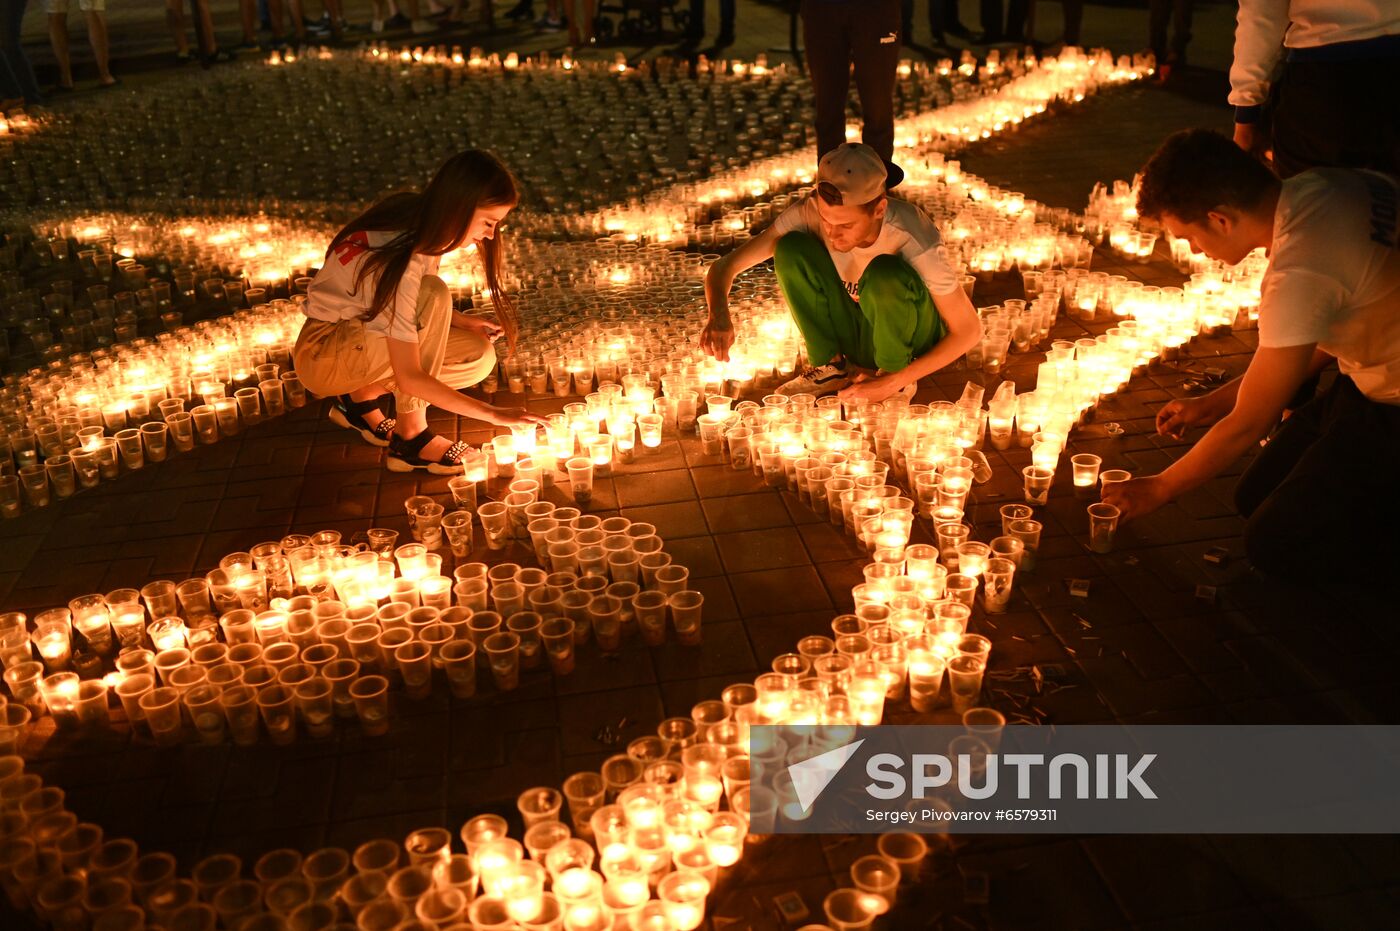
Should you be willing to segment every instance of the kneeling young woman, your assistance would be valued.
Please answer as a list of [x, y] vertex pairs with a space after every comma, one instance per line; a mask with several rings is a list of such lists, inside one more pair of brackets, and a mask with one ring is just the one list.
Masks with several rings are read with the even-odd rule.
[[338, 232], [309, 288], [304, 310], [307, 317], [294, 350], [296, 369], [308, 390], [323, 397], [337, 397], [332, 420], [358, 430], [369, 443], [389, 447], [388, 469], [395, 471], [422, 469], [446, 475], [459, 471], [468, 445], [433, 434], [427, 427], [426, 408], [430, 404], [452, 413], [498, 425], [543, 423], [543, 419], [522, 409], [494, 407], [461, 394], [441, 377], [454, 321], [450, 291], [437, 273], [441, 255], [475, 243], [499, 320], [513, 348], [516, 330], [513, 310], [499, 285], [501, 248], [495, 229], [519, 200], [514, 177], [492, 154], [471, 149], [447, 160], [422, 192], [394, 194], [372, 206]]

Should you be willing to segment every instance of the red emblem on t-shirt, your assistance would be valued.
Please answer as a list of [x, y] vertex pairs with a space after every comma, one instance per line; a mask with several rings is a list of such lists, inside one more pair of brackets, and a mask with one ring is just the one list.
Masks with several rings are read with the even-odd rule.
[[336, 246], [335, 251], [342, 265], [347, 265], [369, 248], [367, 232], [360, 231], [352, 234]]

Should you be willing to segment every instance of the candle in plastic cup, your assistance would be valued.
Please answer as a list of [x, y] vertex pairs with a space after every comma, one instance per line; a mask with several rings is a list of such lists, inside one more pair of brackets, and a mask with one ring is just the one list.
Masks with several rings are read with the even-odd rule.
[[1008, 559], [999, 557], [994, 557], [987, 561], [983, 574], [984, 596], [984, 605], [987, 612], [995, 614], [1004, 613], [1011, 596], [1015, 569], [1015, 563]]
[[506, 631], [492, 634], [481, 644], [498, 691], [511, 691], [519, 686], [520, 649], [520, 639], [516, 634]]
[[661, 645], [665, 640], [666, 625], [669, 596], [659, 591], [641, 591], [633, 598], [633, 611], [644, 643], [651, 646]]
[[486, 538], [488, 548], [497, 551], [505, 548], [509, 534], [509, 518], [507, 506], [501, 502], [491, 501], [482, 504], [478, 507], [477, 514], [482, 526], [483, 533]]
[[227, 723], [222, 706], [222, 692], [214, 686], [205, 684], [195, 686], [184, 693], [183, 700], [198, 737], [201, 743], [215, 745], [223, 743]]
[[540, 629], [540, 638], [552, 672], [556, 675], [565, 675], [573, 671], [575, 664], [575, 622], [567, 617], [556, 617], [544, 622]]
[[882, 856], [876, 855], [868, 855], [857, 859], [851, 866], [850, 871], [853, 884], [862, 891], [884, 897], [892, 904], [895, 900], [901, 873], [898, 865]]
[[961, 714], [977, 704], [980, 696], [987, 661], [982, 657], [971, 654], [960, 654], [947, 662], [947, 672], [953, 709], [956, 713]]
[[925, 713], [933, 711], [937, 706], [945, 674], [945, 660], [928, 649], [910, 649], [908, 656], [908, 666], [910, 702], [915, 711]]
[[172, 746], [180, 743], [183, 735], [183, 725], [180, 706], [180, 693], [173, 688], [161, 687], [142, 694], [139, 703], [142, 714], [158, 745], [165, 746]]
[[880, 895], [851, 888], [843, 888], [828, 894], [823, 902], [823, 909], [829, 923], [834, 931], [864, 931], [872, 926], [876, 918], [890, 910], [889, 902]]
[[898, 866], [903, 880], [917, 880], [922, 863], [928, 852], [927, 842], [919, 835], [911, 832], [893, 832], [880, 835], [877, 841], [878, 854]]
[[659, 414], [643, 414], [637, 417], [637, 425], [642, 445], [649, 449], [655, 449], [661, 445], [662, 435], [663, 417]]
[[455, 698], [471, 698], [476, 693], [476, 646], [471, 640], [455, 640], [443, 645], [439, 654], [450, 689]]
[[570, 458], [566, 463], [566, 468], [569, 478], [573, 499], [580, 508], [585, 508], [591, 505], [592, 499], [594, 472], [594, 462], [591, 458], [583, 457]]
[[1033, 465], [1025, 467], [1022, 471], [1024, 483], [1024, 493], [1026, 502], [1031, 505], [1040, 506], [1047, 503], [1054, 475], [1053, 469]]
[[669, 596], [669, 601], [673, 625], [676, 631], [677, 641], [683, 645], [698, 645], [701, 641], [701, 614], [704, 597], [699, 591], [681, 591]]
[[1071, 459], [1075, 492], [1077, 497], [1092, 497], [1098, 483], [1102, 457], [1092, 454], [1075, 454]]
[[1095, 503], [1087, 507], [1090, 526], [1090, 548], [1093, 552], [1102, 554], [1112, 552], [1114, 539], [1121, 512], [1116, 506], [1105, 503]]
[[258, 690], [257, 701], [258, 709], [271, 742], [275, 745], [288, 745], [296, 740], [296, 719], [294, 695], [291, 689], [281, 685], [268, 685]]
[[1116, 482], [1123, 482], [1131, 480], [1133, 474], [1127, 470], [1117, 469], [1110, 469], [1099, 472], [1099, 480], [1101, 488], [1101, 494], [1106, 490], [1108, 486]]
[[710, 890], [710, 882], [699, 872], [682, 870], [665, 875], [657, 886], [657, 897], [664, 907], [666, 915], [675, 931], [693, 931], [703, 922], [705, 902]]
[[527, 828], [540, 823], [557, 820], [563, 803], [563, 795], [557, 790], [550, 787], [536, 787], [524, 791], [517, 798], [517, 807]]
[[388, 691], [388, 680], [382, 676], [372, 675], [359, 678], [349, 685], [349, 694], [353, 702], [355, 713], [359, 720], [362, 731], [368, 736], [379, 736], [387, 733], [389, 726]]

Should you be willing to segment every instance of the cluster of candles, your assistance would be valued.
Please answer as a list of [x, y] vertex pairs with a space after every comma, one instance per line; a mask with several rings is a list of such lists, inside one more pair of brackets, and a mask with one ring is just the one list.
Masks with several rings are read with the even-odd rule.
[[32, 372], [0, 394], [0, 515], [15, 518], [24, 506], [41, 507], [123, 473], [218, 440], [306, 403], [306, 393], [295, 373], [285, 371], [302, 317], [291, 301], [278, 300], [219, 318], [165, 332], [153, 339], [140, 338]]
[[[108, 837], [102, 827], [67, 810], [65, 792], [27, 769], [21, 756], [0, 755], [0, 884], [11, 906], [56, 927], [95, 925], [100, 928], [232, 928], [248, 931], [333, 927], [339, 922], [368, 931], [413, 927], [543, 931], [691, 931], [703, 924], [707, 897], [749, 846], [761, 848], [766, 837], [750, 833], [743, 800], [761, 791], [744, 786], [744, 767], [728, 764], [724, 784], [740, 806], [718, 811], [718, 803], [693, 798], [692, 785], [707, 786], [713, 760], [747, 761], [724, 743], [676, 735], [638, 739], [624, 757], [653, 776], [619, 786], [595, 773], [575, 774], [561, 791], [547, 786], [529, 788], [516, 799], [524, 830], [519, 840], [510, 836], [508, 820], [492, 813], [470, 818], [456, 834], [438, 825], [415, 829], [402, 839], [371, 839], [352, 849], [325, 846], [307, 854], [286, 847], [260, 855], [246, 876], [243, 859], [228, 852], [205, 856], [183, 878], [172, 854], [142, 850], [133, 839]], [[852, 886], [836, 890], [822, 902], [830, 926], [850, 931], [865, 928], [893, 902], [901, 883], [917, 878], [929, 848], [918, 834], [890, 833], [879, 836], [874, 854], [859, 858], [851, 867]]]
[[[332, 714], [358, 718], [368, 734], [387, 728], [387, 688], [402, 684], [410, 698], [425, 698], [439, 669], [458, 698], [476, 694], [476, 666], [486, 665], [500, 691], [517, 688], [521, 669], [547, 668], [559, 676], [575, 667], [575, 649], [593, 637], [603, 651], [615, 651], [633, 634], [650, 646], [665, 642], [668, 619], [681, 645], [699, 645], [703, 595], [686, 587], [690, 571], [674, 563], [652, 525], [618, 517], [603, 519], [539, 499], [540, 483], [520, 473], [502, 500], [478, 502], [478, 483], [464, 476], [451, 479], [452, 512], [429, 496], [411, 496], [404, 504], [415, 541], [398, 545], [397, 531], [372, 527], [363, 546], [345, 544], [335, 530], [287, 537], [228, 555], [206, 576], [81, 597], [29, 619], [19, 612], [0, 616], [0, 654], [11, 696], [34, 715], [47, 711], [61, 728], [107, 726], [108, 689], [115, 691], [132, 723], [146, 726], [159, 744], [179, 743], [192, 724], [201, 741], [219, 743], [228, 729], [237, 744], [258, 740], [258, 716], [274, 744], [293, 741], [298, 719], [313, 738], [329, 732]], [[480, 520], [488, 551], [501, 551], [517, 540], [550, 569], [472, 562], [474, 520]], [[457, 565], [444, 576], [444, 546]]]
[[[904, 62], [900, 67], [901, 81], [927, 82], [941, 78], [952, 80], [951, 91], [908, 95], [927, 104], [896, 121], [896, 159], [907, 174], [899, 196], [916, 199], [911, 192], [943, 180], [945, 152], [1011, 129], [1058, 104], [1074, 104], [1099, 89], [1133, 81], [1151, 73], [1150, 61], [1121, 58], [1116, 62], [1106, 51], [1086, 55], [1071, 47], [1056, 58], [1011, 57], [1003, 64], [992, 52], [977, 84], [968, 83], [966, 78], [978, 70], [968, 54], [958, 70], [947, 60], [931, 68]], [[751, 213], [736, 206], [811, 182], [816, 153], [811, 147], [752, 161], [693, 185], [655, 191], [643, 198], [609, 207], [572, 221], [565, 217], [547, 218], [550, 233], [622, 234], [628, 241], [694, 242], [694, 224], [709, 221], [710, 230], [749, 230]], [[859, 139], [859, 126], [847, 126], [847, 139]], [[951, 183], [960, 181], [955, 161]], [[967, 190], [979, 192], [987, 187], [969, 184]]]
[[[15, 108], [5, 112], [0, 112], [0, 137], [16, 135], [38, 130], [39, 122], [22, 108]], [[0, 150], [7, 155], [11, 154], [6, 146], [0, 144]]]

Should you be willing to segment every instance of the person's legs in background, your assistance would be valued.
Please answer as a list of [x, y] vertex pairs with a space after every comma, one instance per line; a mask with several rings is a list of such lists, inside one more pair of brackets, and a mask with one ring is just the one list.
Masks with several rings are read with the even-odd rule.
[[191, 58], [188, 36], [186, 32], [183, 10], [183, 0], [166, 0], [166, 21], [176, 47], [176, 56], [181, 63], [188, 62]]
[[1082, 24], [1084, 9], [1084, 0], [1063, 0], [1063, 19], [1064, 23], [1063, 42], [1065, 46], [1079, 46], [1081, 42]]
[[109, 87], [119, 82], [111, 75], [109, 65], [109, 41], [104, 9], [106, 0], [91, 0], [91, 5], [85, 12], [89, 43], [92, 49], [99, 76], [99, 87]]
[[979, 17], [981, 22], [982, 34], [980, 41], [984, 43], [994, 43], [1002, 41], [1005, 35], [1003, 19], [1004, 19], [1003, 0], [980, 0], [979, 7]]
[[862, 113], [862, 141], [876, 151], [891, 173], [886, 186], [895, 187], [902, 179], [904, 173], [893, 164], [894, 131], [894, 110], [893, 97], [900, 51], [899, 40], [900, 12], [897, 0], [868, 0], [848, 24], [848, 34], [854, 66], [854, 77]]
[[846, 17], [839, 14], [847, 7], [813, 0], [802, 0], [803, 38], [814, 97], [818, 158], [845, 141], [846, 103], [849, 89], [852, 53]]
[[0, 97], [9, 100], [19, 100], [28, 105], [39, 104], [43, 102], [36, 77], [21, 44], [22, 23], [28, 0], [9, 0], [0, 6], [0, 84], [4, 85], [0, 92]]
[[240, 23], [242, 32], [242, 41], [238, 48], [250, 50], [257, 47], [258, 27], [257, 5], [256, 0], [239, 0]]
[[48, 12], [49, 35], [58, 73], [57, 91], [68, 91], [73, 89], [73, 80], [71, 70], [71, 60], [67, 19], [68, 0], [50, 0], [46, 5]]

